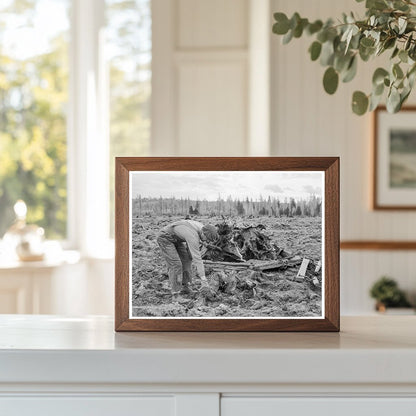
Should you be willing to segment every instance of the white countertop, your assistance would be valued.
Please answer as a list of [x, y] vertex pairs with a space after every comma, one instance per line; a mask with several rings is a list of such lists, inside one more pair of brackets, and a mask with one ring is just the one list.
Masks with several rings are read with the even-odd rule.
[[112, 319], [105, 317], [68, 318], [55, 316], [42, 316], [2, 315], [0, 319], [0, 383], [101, 383], [184, 384], [234, 383], [262, 384], [273, 383], [416, 383], [416, 316], [387, 316], [345, 317], [341, 319], [341, 333], [114, 333]]

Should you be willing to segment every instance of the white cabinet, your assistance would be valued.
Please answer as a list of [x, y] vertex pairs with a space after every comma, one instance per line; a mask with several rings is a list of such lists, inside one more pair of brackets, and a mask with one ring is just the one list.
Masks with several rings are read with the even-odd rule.
[[0, 414], [10, 416], [21, 416], [29, 414], [33, 416], [59, 415], [60, 416], [170, 416], [175, 416], [175, 400], [173, 396], [147, 397], [103, 397], [91, 395], [87, 397], [68, 396], [64, 397], [55, 396], [0, 398]]
[[49, 415], [70, 416], [257, 416], [416, 416], [416, 316], [399, 316], [345, 317], [341, 319], [341, 333], [114, 333], [114, 320], [104, 317], [81, 317], [75, 318], [40, 315], [0, 316], [0, 416], [42, 416]]
[[416, 413], [416, 398], [353, 398], [298, 398], [250, 397], [237, 397], [239, 398], [224, 397], [221, 402], [221, 416], [277, 416], [281, 415], [302, 416], [350, 416], [355, 415], [359, 416], [363, 415], [368, 416], [389, 416], [393, 415], [408, 416], [414, 416]]
[[63, 396], [59, 395], [39, 395], [35, 397], [20, 396], [12, 397], [0, 397], [0, 405], [1, 413], [10, 416], [18, 416], [25, 415], [29, 411], [32, 416], [56, 415], [63, 416], [171, 416], [276, 416], [284, 415], [299, 416], [349, 416], [353, 415], [380, 416], [390, 416], [395, 414], [402, 416], [414, 416], [416, 412], [416, 398], [410, 398], [322, 398], [306, 398], [298, 397], [294, 398], [274, 397], [222, 397], [211, 394], [193, 394], [159, 395], [136, 397], [132, 395], [107, 396], [90, 394], [83, 397], [75, 394]]

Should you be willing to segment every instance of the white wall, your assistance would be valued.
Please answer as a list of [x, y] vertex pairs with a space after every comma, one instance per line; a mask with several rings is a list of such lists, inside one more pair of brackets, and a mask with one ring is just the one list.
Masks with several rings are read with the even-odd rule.
[[[153, 50], [152, 75], [152, 155], [209, 156], [241, 156], [268, 151], [269, 139], [268, 101], [269, 38], [270, 0], [153, 0]], [[251, 145], [254, 131], [259, 142], [257, 146]], [[257, 71], [250, 70], [250, 65], [255, 59]], [[252, 108], [251, 103], [256, 103], [256, 109]], [[250, 27], [257, 27], [254, 33]]]
[[[358, 70], [359, 76], [349, 84], [341, 84], [335, 96], [326, 95], [322, 87], [323, 67], [310, 61], [307, 50], [312, 40], [308, 37], [293, 40], [289, 45], [282, 45], [278, 36], [272, 36], [272, 82], [271, 89], [272, 105], [271, 146], [273, 155], [286, 156], [309, 156], [332, 155], [341, 157], [341, 240], [416, 240], [416, 212], [373, 212], [370, 207], [372, 158], [371, 149], [371, 115], [359, 117], [352, 114], [350, 107], [352, 93], [356, 88], [370, 93], [372, 72], [378, 61], [367, 64], [360, 62]], [[371, 311], [373, 302], [368, 298], [368, 290], [374, 280], [385, 274], [395, 277], [404, 288], [416, 295], [415, 252], [397, 252], [341, 251], [341, 313], [365, 313]], [[359, 15], [363, 16], [363, 6], [350, 0], [272, 0], [272, 11], [282, 11], [289, 14], [297, 11], [303, 16], [313, 19], [341, 16], [344, 11], [361, 10]], [[382, 62], [379, 57], [378, 66]]]

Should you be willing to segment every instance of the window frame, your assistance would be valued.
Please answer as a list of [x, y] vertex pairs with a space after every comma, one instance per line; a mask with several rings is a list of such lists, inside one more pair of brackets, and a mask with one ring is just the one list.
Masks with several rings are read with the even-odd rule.
[[109, 195], [109, 176], [108, 85], [107, 64], [105, 60], [105, 0], [72, 0], [71, 8], [70, 49], [69, 108], [67, 118], [68, 207], [67, 240], [63, 247], [77, 249], [84, 257], [105, 258], [114, 257], [114, 243], [109, 234]]

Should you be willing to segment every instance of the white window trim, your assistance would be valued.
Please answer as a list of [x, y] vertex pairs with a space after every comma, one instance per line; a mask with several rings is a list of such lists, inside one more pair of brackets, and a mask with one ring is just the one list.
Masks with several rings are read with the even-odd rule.
[[113, 257], [113, 244], [109, 237], [109, 158], [107, 66], [104, 54], [105, 18], [105, 0], [72, 0], [70, 59], [70, 87], [69, 96], [70, 108], [68, 116], [68, 236], [69, 247], [80, 250], [82, 257]]

